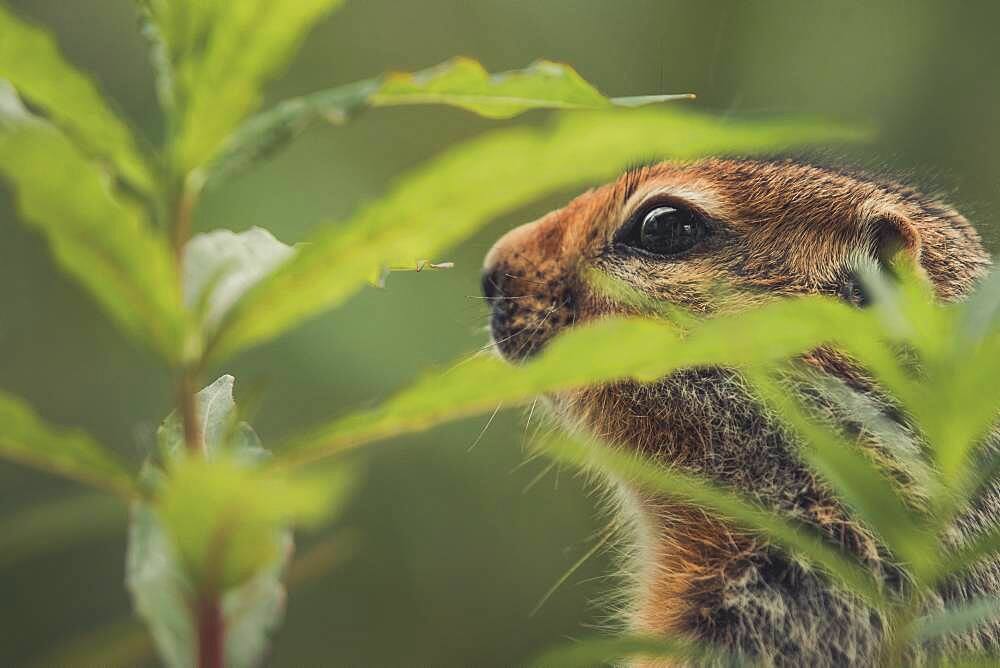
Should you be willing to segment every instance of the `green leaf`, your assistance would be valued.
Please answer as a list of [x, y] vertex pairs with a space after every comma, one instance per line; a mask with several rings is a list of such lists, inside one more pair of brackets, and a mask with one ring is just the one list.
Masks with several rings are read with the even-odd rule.
[[[681, 368], [695, 366], [741, 367], [782, 361], [837, 339], [866, 336], [867, 315], [836, 300], [819, 296], [777, 301], [753, 311], [723, 316], [704, 322], [692, 330], [682, 344], [677, 329], [668, 323], [640, 318], [609, 318], [573, 328], [553, 340], [539, 357], [526, 365], [512, 366], [490, 355], [461, 361], [444, 373], [431, 374], [377, 408], [342, 417], [291, 440], [279, 451], [278, 464], [299, 465], [375, 440], [426, 429], [443, 422], [493, 410], [500, 404], [509, 407], [542, 394], [629, 378], [648, 383]], [[594, 353], [614, 349], [615, 355]], [[737, 339], [731, 335], [734, 330], [741, 332]]]
[[995, 668], [1000, 662], [1000, 655], [988, 652], [982, 653], [974, 653], [964, 654], [948, 661], [942, 665], [952, 668]]
[[684, 665], [714, 665], [735, 666], [740, 664], [732, 657], [728, 657], [717, 650], [699, 647], [687, 640], [636, 636], [593, 638], [553, 648], [536, 659], [532, 664], [538, 668], [555, 668], [590, 667], [605, 665], [620, 665], [626, 659], [642, 659], [641, 666], [650, 660], [660, 659], [680, 661]]
[[387, 106], [421, 104], [445, 104], [459, 107], [489, 118], [506, 119], [535, 108], [578, 109], [601, 109], [617, 106], [634, 107], [671, 100], [690, 99], [693, 95], [657, 95], [623, 98], [607, 98], [568, 65], [544, 60], [536, 61], [524, 69], [490, 75], [478, 61], [460, 57], [416, 73], [391, 73], [386, 76], [383, 84], [373, 95], [371, 101], [374, 106]]
[[353, 476], [344, 468], [294, 477], [262, 470], [260, 465], [268, 456], [250, 426], [238, 421], [231, 376], [222, 376], [196, 395], [196, 407], [205, 444], [205, 456], [191, 456], [184, 447], [180, 419], [172, 413], [157, 432], [166, 470], [148, 464], [146, 476], [155, 493], [154, 502], [134, 504], [127, 560], [127, 580], [137, 611], [147, 621], [161, 657], [169, 666], [193, 666], [196, 637], [192, 618], [206, 601], [220, 600], [225, 642], [224, 654], [227, 666], [258, 666], [270, 634], [283, 616], [285, 595], [281, 579], [293, 548], [291, 524], [313, 524], [328, 516], [347, 496]]
[[[48, 652], [30, 664], [39, 667], [71, 665], [77, 666], [132, 665], [144, 665], [155, 650], [147, 629], [133, 618], [125, 618], [83, 634]], [[295, 557], [287, 569], [287, 586], [292, 592], [326, 573], [354, 554], [357, 542], [352, 533], [342, 530], [311, 545]], [[236, 656], [254, 640], [243, 639], [240, 624], [230, 624], [231, 631], [227, 637], [236, 647], [226, 649], [227, 656]], [[282, 612], [277, 600], [266, 596], [251, 608], [232, 611], [240, 616], [259, 613], [268, 606], [277, 613], [271, 619], [278, 620]], [[237, 607], [228, 601], [239, 602], [242, 597], [228, 595], [224, 596], [223, 610]], [[141, 561], [142, 555], [136, 555], [136, 566], [150, 563]]]
[[0, 569], [41, 555], [58, 551], [94, 538], [112, 535], [124, 530], [126, 523], [126, 507], [116, 498], [100, 494], [85, 494], [68, 496], [40, 503], [0, 517]]
[[267, 649], [269, 639], [280, 623], [284, 615], [286, 598], [286, 588], [282, 581], [292, 554], [293, 543], [291, 531], [285, 530], [282, 534], [282, 540], [277, 557], [244, 584], [229, 591], [224, 595], [222, 605], [225, 628], [225, 646], [224, 655], [227, 666], [248, 668], [261, 665], [261, 659]]
[[918, 521], [916, 514], [908, 509], [900, 496], [887, 477], [888, 473], [881, 470], [865, 456], [857, 444], [849, 443], [829, 426], [818, 424], [809, 416], [799, 400], [787, 388], [777, 384], [763, 373], [752, 373], [751, 377], [757, 389], [765, 400], [788, 425], [802, 438], [801, 453], [810, 466], [829, 482], [837, 495], [853, 508], [859, 518], [883, 540], [884, 544], [918, 573], [923, 573], [933, 560], [934, 550], [929, 548], [934, 538]]
[[0, 392], [0, 457], [73, 479], [110, 491], [127, 498], [134, 496], [136, 491], [132, 476], [115, 457], [82, 432], [57, 428], [46, 425], [23, 401]]
[[942, 565], [940, 576], [945, 576], [960, 573], [988, 558], [995, 558], [1000, 552], [1000, 529], [995, 528], [977, 536], [971, 543], [960, 548]]
[[195, 402], [205, 446], [205, 456], [189, 456], [183, 445], [180, 421], [175, 412], [166, 418], [158, 433], [158, 439], [166, 460], [165, 475], [159, 479], [155, 510], [176, 548], [178, 558], [189, 577], [201, 587], [222, 591], [242, 583], [275, 559], [286, 527], [291, 524], [314, 524], [327, 516], [335, 502], [345, 498], [350, 475], [341, 468], [318, 475], [290, 477], [284, 474], [271, 474], [260, 469], [260, 465], [268, 456], [248, 424], [239, 422], [233, 395], [234, 378], [226, 374], [198, 393]]
[[278, 556], [283, 544], [283, 527], [289, 524], [315, 525], [328, 516], [334, 501], [344, 496], [349, 476], [339, 469], [334, 474], [288, 477], [251, 469], [233, 457], [220, 455], [211, 460], [180, 455], [170, 464], [166, 481], [158, 499], [157, 511], [178, 553], [178, 557], [185, 571], [200, 586], [222, 591], [243, 583]]
[[[292, 466], [326, 457], [365, 443], [429, 428], [440, 423], [527, 401], [540, 394], [561, 391], [592, 384], [630, 378], [649, 383], [682, 367], [713, 365], [736, 367], [784, 360], [833, 340], [836, 332], [843, 330], [864, 337], [863, 313], [832, 299], [814, 297], [776, 302], [751, 312], [717, 318], [702, 324], [681, 346], [677, 331], [670, 324], [642, 319], [606, 319], [570, 330], [554, 340], [536, 361], [515, 368], [493, 357], [480, 357], [460, 362], [444, 373], [432, 374], [375, 409], [342, 417], [293, 439], [281, 449], [277, 464]], [[596, 355], [594, 351], [614, 349], [615, 355]], [[738, 327], [742, 335], [735, 341], [731, 332]]]
[[[132, 511], [132, 521], [126, 557], [126, 582], [137, 611], [147, 624], [160, 657], [171, 668], [188, 668], [195, 665], [197, 639], [192, 618], [192, 609], [199, 594], [188, 575], [179, 564], [172, 544], [155, 511], [146, 504], [136, 504]], [[292, 541], [290, 531], [282, 531], [278, 537], [279, 545], [274, 557], [242, 585], [231, 588], [223, 594], [221, 603], [224, 627], [224, 655], [226, 665], [236, 668], [257, 666], [267, 646], [268, 638], [284, 615], [285, 589], [281, 580], [291, 554]], [[129, 638], [129, 647], [136, 643], [135, 638]]]
[[[295, 438], [279, 449], [275, 465], [298, 466], [373, 441], [426, 429], [441, 423], [493, 410], [500, 404], [509, 407], [543, 393], [585, 385], [600, 380], [608, 380], [640, 375], [657, 355], [651, 351], [673, 350], [678, 337], [670, 326], [646, 320], [607, 319], [569, 331], [555, 340], [537, 360], [522, 367], [513, 367], [492, 356], [479, 357], [462, 362], [446, 372], [429, 375], [376, 408], [339, 418]], [[593, 355], [592, 350], [608, 350], [613, 344], [622, 355]]]
[[252, 118], [228, 139], [224, 148], [211, 167], [208, 177], [211, 183], [217, 183], [246, 167], [256, 160], [271, 155], [307, 129], [323, 122], [335, 124], [343, 123], [353, 114], [369, 106], [390, 106], [436, 104], [460, 107], [489, 118], [509, 118], [533, 108], [576, 109], [604, 109], [616, 106], [634, 107], [674, 100], [693, 98], [693, 95], [655, 95], [621, 98], [606, 98], [568, 66], [547, 61], [538, 61], [527, 68], [491, 75], [476, 61], [466, 58], [455, 58], [439, 65], [413, 73], [391, 73], [383, 77], [366, 80], [284, 101], [275, 107]]
[[[262, 447], [256, 434], [248, 423], [240, 421], [233, 394], [235, 379], [230, 375], [223, 375], [195, 395], [195, 407], [199, 421], [199, 432], [202, 436], [205, 456], [211, 459], [220, 455], [233, 455], [248, 464], [258, 464], [271, 455]], [[169, 457], [178, 456], [185, 448], [182, 420], [175, 410], [163, 422], [157, 432], [157, 441], [162, 451]]]
[[1000, 618], [1000, 598], [984, 598], [940, 611], [919, 619], [916, 623], [914, 634], [915, 640], [923, 642], [945, 635], [961, 633], [993, 620]]
[[196, 635], [188, 601], [196, 595], [190, 581], [177, 564], [175, 552], [153, 508], [146, 503], [136, 503], [132, 508], [126, 556], [126, 584], [137, 612], [147, 624], [160, 657], [166, 665], [172, 668], [187, 668], [195, 664]]
[[273, 2], [269, 0], [244, 0], [240, 2], [198, 1], [172, 2], [149, 0], [152, 15], [160, 29], [171, 64], [176, 142], [174, 152], [174, 165], [179, 175], [186, 174], [208, 162], [233, 130], [259, 103], [263, 83], [285, 66], [310, 27], [323, 16], [342, 4], [342, 0], [298, 0], [294, 2]]
[[258, 227], [237, 234], [227, 230], [219, 230], [195, 236], [185, 247], [182, 270], [184, 299], [186, 306], [198, 315], [206, 336], [216, 328], [232, 305], [251, 287], [294, 253], [293, 248], [280, 242], [268, 231]]
[[71, 137], [88, 156], [104, 161], [133, 186], [147, 194], [155, 189], [153, 176], [128, 127], [110, 108], [90, 79], [78, 71], [63, 58], [54, 40], [46, 30], [20, 20], [5, 5], [0, 5], [0, 78], [9, 81], [34, 105], [44, 110], [55, 124]]
[[163, 238], [147, 227], [134, 210], [115, 199], [107, 179], [94, 164], [79, 151], [68, 138], [52, 126], [28, 114], [13, 94], [0, 88], [0, 171], [14, 187], [22, 219], [40, 231], [47, 239], [56, 261], [91, 293], [126, 333], [172, 362], [181, 359], [185, 332], [185, 319], [179, 294], [178, 281], [169, 250]]
[[562, 117], [549, 129], [516, 128], [493, 132], [449, 151], [405, 177], [387, 195], [342, 224], [326, 226], [290, 260], [248, 292], [232, 311], [211, 346], [211, 359], [214, 363], [240, 350], [273, 337], [309, 317], [343, 302], [387, 265], [411, 265], [436, 256], [500, 214], [554, 191], [611, 178], [627, 163], [640, 155], [656, 154], [668, 158], [687, 159], [723, 151], [747, 154], [772, 151], [781, 147], [861, 138], [857, 131], [810, 121], [725, 122], [705, 116], [660, 110], [637, 110], [624, 113], [578, 113]]
[[712, 511], [746, 529], [759, 532], [768, 539], [816, 564], [843, 583], [848, 591], [862, 597], [871, 605], [880, 608], [886, 604], [876, 578], [847, 553], [834, 548], [816, 531], [785, 518], [744, 498], [732, 491], [720, 488], [695, 476], [657, 464], [641, 456], [615, 449], [595, 440], [562, 435], [539, 440], [536, 446], [558, 461], [584, 468], [592, 468], [652, 491], [690, 502]]
[[976, 290], [962, 306], [962, 313], [960, 327], [960, 341], [966, 345], [974, 345], [991, 335], [995, 335], [1000, 327], [1000, 271], [994, 270], [987, 278], [982, 281]]
[[381, 80], [370, 79], [340, 87], [282, 101], [273, 108], [253, 116], [239, 127], [226, 141], [222, 149], [207, 170], [206, 186], [210, 187], [245, 169], [257, 161], [274, 155], [305, 131], [322, 123], [339, 124], [345, 122], [351, 114], [367, 106], [372, 93], [378, 89]]
[[[909, 359], [909, 375], [918, 378], [919, 382], [886, 382], [902, 407], [921, 430], [932, 449], [943, 481], [960, 481], [966, 478], [971, 453], [996, 423], [1000, 406], [1000, 397], [993, 391], [996, 376], [1000, 371], [1000, 336], [996, 336], [994, 318], [997, 306], [996, 281], [985, 280], [967, 303], [943, 305], [935, 303], [929, 282], [904, 265], [897, 267], [898, 282], [879, 274], [864, 276], [866, 285], [876, 296], [874, 311], [881, 317], [885, 331], [902, 344]], [[945, 504], [955, 499], [944, 498]]]

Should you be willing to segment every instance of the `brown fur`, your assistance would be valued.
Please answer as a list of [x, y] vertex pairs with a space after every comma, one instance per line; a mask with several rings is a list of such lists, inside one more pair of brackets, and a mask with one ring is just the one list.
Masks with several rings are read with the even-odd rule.
[[[888, 254], [901, 249], [932, 282], [941, 300], [961, 299], [991, 263], [974, 230], [960, 214], [901, 185], [788, 161], [709, 160], [687, 164], [666, 163], [629, 170], [617, 181], [584, 193], [564, 207], [499, 239], [485, 261], [484, 286], [493, 306], [492, 327], [497, 348], [508, 359], [518, 362], [538, 352], [557, 332], [576, 323], [632, 310], [590, 287], [584, 273], [597, 270], [653, 297], [701, 314], [748, 309], [781, 295], [821, 293], [843, 296], [853, 269], [878, 263]], [[834, 665], [870, 661], [882, 627], [877, 615], [757, 538], [737, 531], [698, 509], [624, 490], [638, 500], [649, 545], [640, 546], [639, 592], [633, 607], [632, 626], [641, 631], [666, 634], [679, 633], [719, 642], [735, 650], [773, 663]], [[669, 466], [704, 475], [815, 526], [863, 560], [892, 586], [900, 577], [889, 556], [796, 456], [792, 437], [758, 404], [738, 374], [721, 368], [684, 371], [647, 386], [628, 382], [579, 390], [550, 398], [557, 413], [573, 425], [582, 425], [609, 443], [642, 451]], [[653, 258], [615, 246], [615, 234], [641, 206], [660, 201], [684, 205], [714, 222], [711, 237], [679, 258]], [[807, 356], [805, 361], [888, 411], [865, 374], [833, 351], [820, 349]], [[1000, 628], [966, 642], [963, 647], [995, 646]], [[996, 593], [1000, 575], [994, 568], [975, 591]], [[817, 406], [851, 431], [851, 419], [820, 401]], [[879, 458], [877, 443], [861, 429], [855, 436]], [[979, 526], [997, 519], [993, 507]]]

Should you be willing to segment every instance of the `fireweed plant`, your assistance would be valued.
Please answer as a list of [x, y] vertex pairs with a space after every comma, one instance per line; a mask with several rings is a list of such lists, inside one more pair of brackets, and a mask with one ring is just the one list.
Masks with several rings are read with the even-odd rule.
[[[888, 614], [885, 662], [898, 662], [908, 644], [972, 626], [997, 612], [996, 600], [921, 618], [922, 593], [996, 553], [997, 533], [946, 554], [937, 539], [953, 516], [993, 475], [993, 459], [982, 450], [999, 402], [992, 381], [1000, 371], [1000, 282], [991, 280], [965, 304], [935, 306], [917, 279], [890, 284], [873, 277], [882, 299], [865, 312], [820, 297], [778, 302], [757, 311], [677, 326], [652, 307], [646, 316], [602, 321], [564, 334], [535, 361], [516, 369], [480, 356], [445, 373], [433, 373], [374, 409], [341, 416], [266, 450], [234, 405], [232, 375], [209, 380], [232, 355], [272, 339], [383, 279], [387, 266], [433, 270], [449, 265], [433, 259], [497, 216], [548, 194], [609, 179], [631, 160], [652, 154], [680, 160], [721, 153], [756, 154], [796, 146], [860, 139], [864, 133], [810, 120], [728, 121], [664, 106], [637, 108], [690, 95], [607, 98], [566, 65], [540, 60], [524, 69], [491, 76], [475, 61], [461, 57], [414, 74], [393, 73], [280, 102], [260, 112], [263, 84], [282, 69], [310, 28], [340, 6], [340, 0], [144, 0], [135, 3], [153, 62], [164, 131], [158, 145], [134, 133], [88, 77], [65, 60], [51, 35], [0, 5], [0, 171], [15, 197], [21, 221], [46, 239], [56, 265], [84, 288], [122, 333], [158, 356], [175, 381], [175, 402], [157, 433], [157, 446], [138, 471], [83, 432], [47, 424], [22, 400], [0, 392], [0, 456], [103, 490], [131, 509], [125, 581], [162, 661], [171, 666], [245, 666], [260, 663], [283, 611], [285, 569], [293, 558], [293, 529], [326, 523], [350, 494], [358, 475], [337, 456], [378, 440], [529, 400], [542, 393], [628, 377], [649, 382], [684, 366], [712, 364], [744, 369], [765, 400], [802, 435], [803, 455], [906, 566], [910, 578], [902, 593], [887, 593], [847, 556], [791, 522], [723, 489], [577, 437], [553, 436], [535, 445], [557, 460], [582, 469], [601, 469], [703, 506], [795, 553]], [[502, 127], [451, 148], [399, 178], [380, 199], [290, 247], [259, 227], [239, 234], [222, 230], [191, 236], [201, 194], [268, 157], [313, 126], [344, 125], [371, 106], [450, 104], [499, 122], [536, 108], [558, 111], [540, 128]], [[838, 345], [871, 370], [926, 439], [918, 460], [926, 505], [911, 507], [891, 479], [842, 435], [813, 420], [801, 406], [775, 389], [775, 376], [795, 372], [794, 357], [819, 345]], [[600, 638], [548, 653], [539, 663], [587, 665], [637, 655], [725, 661], [715, 650], [681, 642], [636, 638]], [[920, 357], [919, 373], [898, 359], [900, 345]]]

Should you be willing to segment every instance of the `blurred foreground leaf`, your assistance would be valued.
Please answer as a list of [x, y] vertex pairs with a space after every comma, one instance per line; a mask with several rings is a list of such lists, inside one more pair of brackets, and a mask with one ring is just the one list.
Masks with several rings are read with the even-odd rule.
[[82, 432], [57, 428], [46, 425], [23, 401], [0, 392], [0, 457], [83, 482], [113, 492], [126, 498], [134, 496], [136, 491], [132, 476], [124, 466], [111, 454]]
[[166, 484], [158, 499], [157, 511], [176, 548], [183, 567], [190, 577], [202, 587], [224, 590], [243, 583], [264, 566], [280, 556], [284, 543], [282, 527], [291, 523], [314, 525], [328, 516], [334, 501], [343, 496], [347, 486], [347, 475], [301, 476], [292, 479], [249, 468], [230, 457], [220, 456], [211, 461], [200, 458], [180, 456], [171, 465]]
[[[560, 392], [578, 387], [630, 378], [650, 383], [679, 368], [694, 366], [745, 366], [785, 360], [832, 340], [846, 328], [852, 337], [866, 342], [874, 338], [870, 316], [836, 300], [818, 296], [776, 301], [751, 312], [726, 315], [704, 322], [683, 341], [674, 325], [642, 318], [608, 318], [571, 329], [552, 341], [536, 360], [514, 367], [492, 356], [482, 356], [460, 362], [445, 372], [429, 375], [374, 409], [336, 419], [291, 441], [279, 451], [277, 465], [298, 465], [371, 441], [428, 428], [442, 422], [494, 410], [499, 403], [509, 407], [543, 394]], [[614, 349], [615, 355], [595, 355], [593, 351]], [[742, 333], [737, 339], [732, 336], [734, 326]]]
[[164, 61], [160, 68], [170, 90], [166, 100], [172, 123], [174, 166], [178, 174], [185, 175], [208, 161], [239, 122], [258, 105], [263, 83], [284, 67], [307, 32], [322, 16], [342, 4], [342, 0], [297, 0], [293, 2], [276, 2], [269, 0], [242, 0], [238, 2], [205, 2], [201, 0], [143, 0], [164, 45]]
[[389, 106], [435, 104], [456, 106], [489, 118], [510, 118], [530, 109], [604, 109], [616, 106], [633, 107], [693, 97], [693, 95], [653, 95], [623, 98], [607, 98], [585, 80], [569, 65], [540, 60], [523, 69], [490, 75], [479, 62], [466, 58], [455, 58], [442, 64], [413, 73], [397, 72], [284, 101], [250, 119], [228, 140], [222, 152], [213, 164], [208, 178], [215, 184], [256, 160], [271, 155], [308, 128], [322, 122], [338, 124], [346, 121], [350, 115], [369, 106]]
[[959, 607], [948, 608], [918, 620], [915, 631], [915, 639], [919, 641], [926, 641], [939, 636], [963, 632], [996, 619], [1000, 617], [1000, 598], [986, 598], [977, 600]]
[[196, 595], [192, 585], [178, 565], [174, 550], [152, 507], [144, 503], [137, 503], [132, 507], [126, 558], [126, 582], [137, 614], [144, 619], [154, 640], [160, 657], [167, 666], [180, 668], [194, 665], [196, 635], [188, 600]]
[[[47, 653], [32, 664], [39, 667], [60, 666], [121, 666], [144, 665], [155, 651], [149, 632], [137, 619], [128, 618], [83, 634]], [[351, 531], [341, 530], [309, 546], [295, 557], [288, 567], [286, 580], [288, 589], [294, 590], [326, 574], [356, 552], [357, 539]], [[281, 609], [276, 606], [282, 599], [278, 591], [278, 595], [265, 601], [265, 605], [253, 605], [249, 612], [259, 613], [269, 609], [276, 611], [275, 620], [280, 619]], [[237, 657], [256, 640], [242, 638], [243, 631], [239, 630], [233, 640], [242, 646], [234, 649]], [[247, 595], [229, 598], [223, 606], [231, 609], [247, 602]], [[254, 615], [244, 615], [235, 609], [234, 613], [249, 622]], [[141, 559], [145, 555], [139, 554], [135, 559]], [[245, 622], [245, 628], [253, 626]], [[256, 665], [252, 660], [248, 665]]]
[[[152, 508], [144, 504], [134, 507], [127, 556], [126, 580], [137, 611], [146, 621], [160, 657], [168, 666], [180, 668], [195, 665], [197, 638], [192, 619], [200, 594], [177, 559], [169, 536]], [[241, 585], [228, 589], [222, 596], [222, 615], [225, 627], [225, 657], [227, 666], [246, 667], [258, 665], [270, 635], [284, 614], [285, 592], [281, 580], [291, 552], [292, 542], [290, 531], [280, 533], [277, 554]]]
[[23, 220], [38, 229], [48, 241], [55, 259], [71, 276], [85, 287], [128, 334], [171, 362], [181, 358], [185, 330], [185, 318], [181, 305], [176, 273], [165, 240], [148, 228], [136, 212], [114, 198], [107, 177], [57, 129], [29, 114], [12, 91], [0, 84], [0, 171], [12, 185]]
[[293, 477], [260, 469], [260, 462], [268, 456], [247, 424], [239, 422], [232, 394], [234, 378], [225, 375], [199, 393], [196, 400], [205, 442], [205, 456], [191, 456], [185, 449], [177, 415], [168, 416], [158, 434], [165, 470], [148, 469], [147, 478], [156, 489], [153, 503], [135, 503], [130, 533], [127, 580], [136, 608], [149, 625], [162, 659], [170, 666], [192, 666], [198, 641], [192, 617], [211, 606], [220, 605], [227, 666], [257, 666], [271, 631], [278, 623], [284, 611], [284, 588], [280, 580], [292, 551], [291, 525], [314, 524], [327, 517], [346, 497], [352, 477], [345, 468]]
[[155, 189], [153, 178], [129, 128], [109, 107], [91, 80], [77, 70], [62, 57], [54, 40], [46, 30], [21, 21], [7, 8], [0, 3], [0, 79], [6, 79], [30, 102], [45, 111], [53, 122], [60, 128], [89, 156], [103, 160], [134, 187], [147, 194]]
[[878, 535], [884, 544], [917, 572], [923, 573], [933, 559], [933, 551], [928, 548], [937, 543], [937, 538], [922, 526], [917, 515], [906, 506], [885, 472], [880, 470], [867, 459], [858, 444], [849, 442], [826, 425], [817, 422], [785, 387], [771, 380], [764, 374], [754, 374], [755, 387], [790, 427], [803, 439], [802, 456], [820, 475], [824, 477], [864, 523]]
[[721, 152], [758, 153], [791, 146], [860, 138], [859, 132], [818, 122], [792, 120], [726, 123], [705, 116], [659, 110], [637, 110], [624, 113], [578, 113], [561, 117], [553, 128], [543, 129], [516, 128], [489, 133], [449, 151], [401, 179], [388, 195], [342, 224], [327, 225], [289, 260], [249, 291], [230, 313], [209, 349], [214, 363], [244, 348], [266, 340], [325, 309], [335, 307], [378, 274], [381, 266], [412, 264], [421, 259], [431, 259], [499, 215], [554, 191], [613, 177], [629, 161], [640, 155], [684, 159]]
[[534, 446], [557, 460], [577, 467], [590, 468], [613, 475], [647, 490], [685, 501], [709, 510], [745, 529], [755, 532], [822, 568], [852, 592], [876, 607], [884, 606], [883, 596], [874, 577], [853, 558], [843, 553], [814, 529], [790, 520], [741, 496], [733, 491], [721, 488], [698, 477], [668, 468], [634, 453], [617, 450], [598, 441], [565, 435], [557, 435], [539, 440]]

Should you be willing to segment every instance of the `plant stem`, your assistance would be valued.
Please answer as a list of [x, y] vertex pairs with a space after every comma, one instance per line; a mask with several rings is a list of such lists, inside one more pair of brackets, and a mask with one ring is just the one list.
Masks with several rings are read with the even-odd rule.
[[178, 391], [178, 402], [182, 419], [184, 440], [187, 448], [192, 453], [204, 454], [205, 448], [204, 439], [200, 425], [195, 396], [197, 385], [195, 374], [189, 370], [185, 370], [180, 381]]
[[[176, 185], [172, 190], [172, 241], [178, 279], [182, 276], [182, 265], [184, 249], [188, 241], [192, 226], [194, 209], [198, 198], [199, 188], [192, 186], [192, 181], [190, 177], [177, 179]], [[184, 440], [189, 452], [205, 454], [204, 442], [200, 427], [195, 395], [198, 389], [197, 372], [189, 366], [183, 369], [179, 383], [177, 400], [182, 419]], [[183, 284], [178, 287], [183, 291]]]
[[177, 191], [173, 221], [173, 244], [176, 261], [179, 267], [183, 256], [183, 250], [190, 236], [193, 223], [193, 214], [198, 195], [198, 189], [191, 187], [188, 179], [182, 182]]
[[224, 668], [224, 621], [219, 597], [214, 594], [205, 594], [199, 600], [197, 607], [198, 652], [198, 668]]

